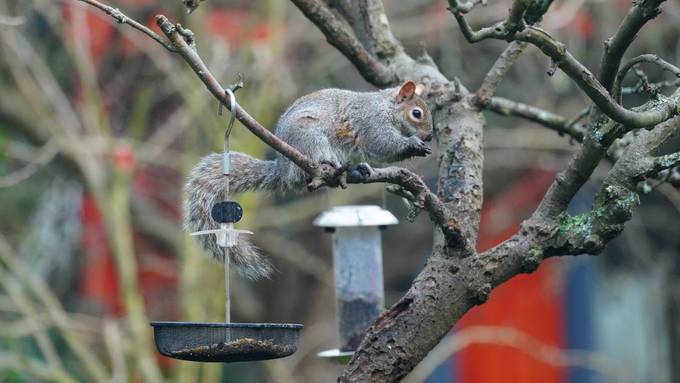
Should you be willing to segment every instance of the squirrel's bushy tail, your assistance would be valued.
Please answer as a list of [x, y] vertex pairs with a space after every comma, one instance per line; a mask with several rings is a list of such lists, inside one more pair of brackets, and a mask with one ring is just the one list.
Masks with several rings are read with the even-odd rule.
[[[211, 210], [214, 204], [222, 200], [224, 194], [223, 157], [222, 153], [213, 153], [203, 158], [191, 171], [185, 189], [185, 197], [183, 209], [185, 231], [192, 232], [217, 228], [218, 224], [213, 221], [211, 215]], [[281, 170], [278, 161], [263, 161], [239, 152], [231, 152], [232, 174], [230, 181], [230, 195], [248, 191], [268, 191], [277, 189], [281, 187]], [[240, 235], [237, 246], [230, 249], [230, 259], [240, 273], [247, 278], [255, 279], [268, 276], [272, 272], [272, 267], [268, 260], [263, 257], [255, 246], [251, 244], [245, 235]], [[225, 256], [225, 249], [217, 245], [215, 235], [205, 235], [196, 237], [203, 248], [217, 260], [223, 261]]]

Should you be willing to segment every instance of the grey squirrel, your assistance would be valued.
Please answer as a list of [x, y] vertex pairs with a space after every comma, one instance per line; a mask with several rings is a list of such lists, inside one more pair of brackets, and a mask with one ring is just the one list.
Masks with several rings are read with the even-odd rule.
[[[371, 92], [356, 92], [338, 89], [324, 89], [299, 98], [280, 117], [276, 126], [275, 135], [318, 163], [328, 164], [336, 168], [347, 163], [357, 164], [364, 161], [363, 171], [370, 171], [370, 165], [400, 161], [415, 156], [426, 156], [432, 152], [425, 142], [432, 139], [432, 119], [427, 105], [420, 97], [424, 87], [411, 81], [407, 81], [399, 87]], [[232, 172], [229, 189], [233, 194], [248, 191], [279, 191], [304, 188], [309, 178], [306, 173], [280, 154], [273, 160], [261, 160], [239, 152], [231, 152]], [[222, 153], [213, 153], [202, 158], [189, 174], [183, 209], [185, 230], [192, 232], [215, 228], [217, 224], [211, 219], [211, 207], [222, 198], [224, 189]], [[230, 259], [243, 276], [254, 279], [268, 276], [272, 269], [270, 264], [248, 240], [241, 235], [237, 246], [230, 249]], [[217, 245], [215, 236], [198, 236], [198, 240], [206, 251], [218, 260], [224, 260], [225, 250]]]

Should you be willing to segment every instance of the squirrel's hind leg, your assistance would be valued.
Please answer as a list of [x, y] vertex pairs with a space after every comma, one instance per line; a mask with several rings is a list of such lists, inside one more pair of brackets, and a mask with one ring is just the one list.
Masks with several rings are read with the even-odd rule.
[[[321, 166], [326, 166], [340, 171], [342, 167], [341, 159], [332, 146], [320, 127], [308, 126], [296, 128], [297, 132], [304, 129], [304, 134], [287, 134], [284, 131], [279, 137]], [[288, 168], [287, 172], [290, 179], [294, 179], [296, 183], [304, 183], [309, 180], [309, 175], [290, 161], [288, 161]]]

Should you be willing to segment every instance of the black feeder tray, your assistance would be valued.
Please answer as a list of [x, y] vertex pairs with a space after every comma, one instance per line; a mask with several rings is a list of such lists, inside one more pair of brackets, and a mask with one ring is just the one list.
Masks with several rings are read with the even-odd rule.
[[177, 359], [200, 362], [220, 362], [225, 363], [274, 359], [289, 356], [297, 350], [300, 330], [303, 326], [299, 324], [267, 323], [214, 323], [153, 321], [155, 341], [157, 348], [162, 355]]

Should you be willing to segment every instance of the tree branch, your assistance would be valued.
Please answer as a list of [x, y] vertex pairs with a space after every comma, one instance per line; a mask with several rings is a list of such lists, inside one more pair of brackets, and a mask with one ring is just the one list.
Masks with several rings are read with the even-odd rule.
[[351, 8], [351, 23], [356, 34], [364, 47], [370, 51], [373, 55], [382, 60], [388, 59], [403, 51], [403, 48], [393, 35], [386, 16], [382, 0], [358, 0]]
[[164, 39], [144, 25], [127, 16], [117, 8], [112, 7], [95, 0], [77, 0], [98, 8], [115, 19], [119, 24], [127, 24], [145, 34], [156, 41], [168, 50], [172, 52], [176, 51], [174, 46], [168, 41]]
[[[157, 15], [156, 20], [157, 24], [172, 43], [174, 50], [184, 58], [215, 98], [226, 107], [230, 108], [229, 96], [205, 65], [196, 51], [190, 44], [194, 44], [192, 39], [187, 42], [187, 31], [179, 26], [175, 26], [164, 15]], [[232, 112], [242, 124], [265, 143], [283, 155], [312, 176], [319, 176], [318, 165], [291, 146], [280, 139], [260, 124], [240, 106], [236, 103], [236, 110]]]
[[447, 246], [451, 248], [465, 248], [468, 244], [455, 220], [451, 219], [452, 214], [448, 210], [444, 204], [440, 201], [436, 194], [429, 189], [420, 176], [406, 169], [398, 167], [386, 167], [373, 170], [369, 176], [356, 176], [352, 175], [348, 178], [348, 182], [353, 183], [386, 183], [398, 185], [407, 191], [412, 195], [415, 206], [428, 212], [431, 220], [435, 225], [441, 229], [446, 239]]
[[598, 78], [603, 87], [607, 90], [611, 90], [614, 79], [617, 73], [622, 58], [625, 52], [635, 38], [642, 27], [649, 21], [656, 17], [661, 12], [659, 6], [664, 0], [643, 0], [633, 3], [632, 7], [613, 36], [604, 42], [605, 50], [600, 67]]
[[393, 72], [374, 57], [354, 35], [345, 23], [339, 20], [323, 2], [319, 0], [291, 0], [304, 15], [320, 29], [326, 37], [328, 42], [332, 45], [348, 58], [366, 79], [377, 86], [386, 86], [395, 82], [395, 76]]
[[[394, 168], [376, 169], [366, 177], [349, 176], [348, 181], [357, 183], [388, 182], [402, 186], [415, 201], [429, 207], [430, 218], [442, 229], [435, 231], [433, 253], [407, 293], [394, 305], [383, 313], [366, 332], [365, 337], [338, 381], [397, 381], [411, 370], [470, 308], [485, 301], [492, 289], [518, 273], [533, 271], [545, 257], [572, 254], [581, 251], [598, 251], [621, 230], [638, 202], [634, 189], [635, 181], [657, 162], [675, 163], [676, 159], [661, 156], [653, 151], [652, 138], [661, 143], [680, 123], [680, 118], [668, 120], [650, 131], [641, 130], [634, 147], [627, 148], [608, 176], [590, 212], [577, 216], [570, 216], [564, 211], [575, 193], [589, 178], [615, 137], [606, 134], [615, 124], [610, 121], [598, 121], [582, 136], [583, 143], [565, 171], [559, 174], [539, 207], [516, 236], [480, 256], [474, 252], [482, 200], [482, 147], [483, 119], [469, 94], [445, 78], [433, 64], [414, 60], [403, 52], [398, 42], [396, 54], [388, 59], [381, 58], [382, 47], [376, 46], [377, 38], [370, 31], [357, 39], [356, 19], [352, 24], [354, 32], [321, 1], [292, 0], [324, 33], [327, 39], [356, 65], [363, 76], [375, 84], [388, 84], [404, 77], [427, 80], [432, 86], [427, 101], [434, 101], [433, 119], [440, 151], [437, 195], [430, 192], [418, 176], [403, 169]], [[677, 113], [677, 97], [651, 111], [630, 111], [617, 104], [590, 72], [567, 52], [564, 46], [539, 29], [526, 24], [532, 2], [525, 0], [514, 1], [508, 20], [474, 33], [459, 10], [452, 6], [455, 16], [469, 40], [491, 38], [528, 42], [537, 46], [573, 79], [607, 115], [616, 121], [622, 120], [634, 127], [654, 125]], [[168, 34], [184, 41], [184, 60], [199, 60], [192, 67], [217, 99], [227, 106], [227, 97], [215, 79], [205, 77], [209, 73], [187, 41], [187, 32], [165, 20]], [[382, 6], [377, 0], [369, 2], [379, 8], [370, 8], [367, 0], [359, 10], [366, 10], [369, 23], [383, 17]], [[452, 102], [450, 87], [463, 96]], [[562, 119], [554, 122], [573, 127], [573, 122]], [[458, 246], [457, 235], [465, 239], [465, 246]], [[643, 147], [648, 149], [643, 157], [638, 155]], [[538, 9], [547, 9], [548, 1]], [[490, 85], [491, 95], [496, 85]]]
[[[592, 209], [586, 213], [572, 216], [564, 212], [551, 216], [543, 214], [540, 206], [529, 219], [522, 224], [518, 233], [499, 245], [479, 255], [480, 265], [473, 268], [484, 270], [488, 274], [481, 274], [484, 279], [493, 288], [519, 273], [526, 273], [534, 271], [544, 258], [553, 256], [576, 255], [585, 253], [596, 254], [603, 250], [606, 244], [623, 230], [624, 223], [630, 219], [634, 210], [639, 205], [639, 199], [634, 186], [654, 162], [652, 155], [671, 139], [680, 133], [680, 118], [677, 117], [658, 126], [653, 131], [641, 131], [633, 143], [627, 148], [606, 177], [595, 198]], [[676, 161], [677, 157], [673, 156], [672, 161]]]
[[[672, 102], [662, 103], [652, 110], [641, 112], [631, 111], [619, 105], [609, 92], [595, 77], [588, 69], [568, 52], [563, 44], [557, 41], [546, 32], [534, 26], [528, 26], [522, 30], [516, 31], [510, 28], [514, 23], [506, 21], [500, 22], [490, 27], [483, 28], [478, 31], [473, 31], [465, 19], [464, 14], [456, 10], [458, 2], [454, 0], [450, 0], [451, 9], [466, 39], [472, 43], [490, 38], [513, 41], [524, 41], [532, 44], [539, 48], [543, 53], [552, 59], [553, 63], [567, 74], [588, 96], [603, 113], [615, 121], [633, 128], [652, 126], [669, 119], [680, 112], [680, 102]], [[520, 0], [516, 0], [513, 4], [521, 3], [517, 7], [521, 8], [522, 4]]]
[[657, 56], [653, 54], [644, 54], [636, 57], [628, 61], [619, 71], [616, 75], [612, 87], [612, 96], [621, 104], [621, 85], [626, 75], [630, 70], [633, 67], [638, 64], [643, 62], [656, 64], [664, 70], [671, 72], [677, 77], [680, 78], [680, 69]]
[[488, 101], [495, 93], [502, 80], [513, 65], [529, 44], [523, 42], [512, 41], [496, 61], [490, 70], [489, 70], [476, 93], [477, 103], [482, 105]]
[[678, 152], [653, 158], [653, 165], [650, 170], [645, 174], [648, 176], [652, 176], [664, 170], [671, 169], [677, 166], [680, 166], [680, 152]]
[[[414, 59], [405, 53], [403, 47], [393, 36], [380, 0], [365, 0], [354, 2], [350, 5], [340, 0], [335, 0], [331, 2], [343, 17], [348, 17], [348, 25], [335, 15], [321, 0], [291, 0], [309, 20], [313, 22], [331, 44], [337, 48], [344, 56], [352, 62], [366, 80], [378, 87], [390, 86], [406, 79], [418, 79], [427, 85], [435, 85], [442, 89], [450, 82], [436, 67], [434, 63], [426, 57]], [[451, 99], [448, 94], [441, 99]], [[360, 26], [361, 23], [369, 23], [365, 26]]]
[[55, 140], [49, 140], [42, 148], [38, 150], [29, 163], [22, 168], [10, 174], [0, 176], [0, 188], [6, 188], [17, 184], [30, 177], [54, 158], [59, 153], [59, 149]]
[[553, 113], [533, 106], [498, 97], [492, 97], [483, 107], [498, 114], [506, 116], [514, 116], [523, 118], [540, 124], [562, 135], [566, 134], [581, 143], [584, 138], [584, 128], [575, 121], [571, 121], [562, 116]]

